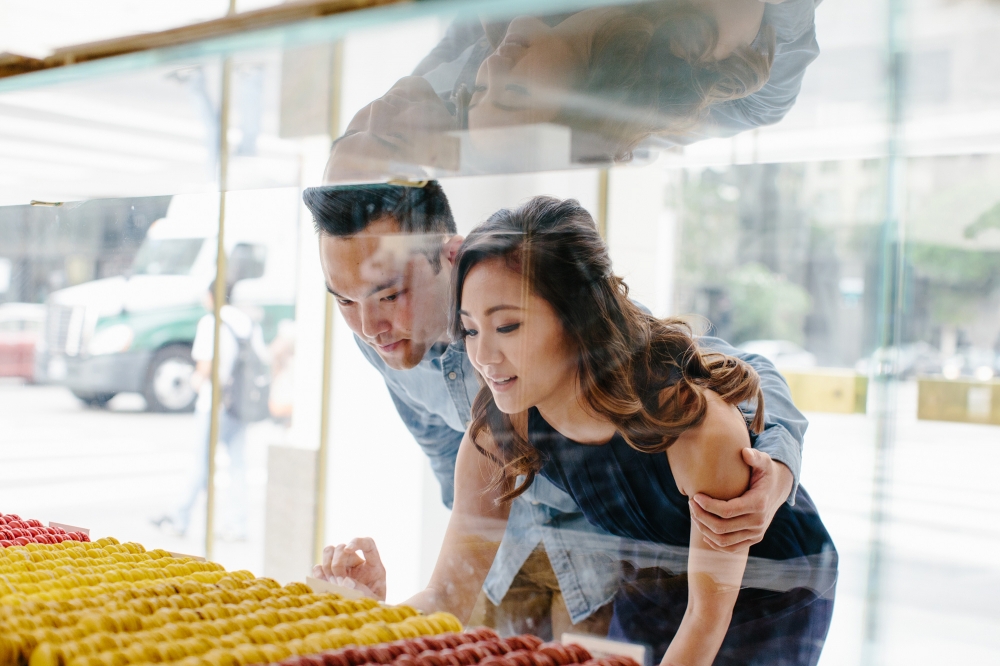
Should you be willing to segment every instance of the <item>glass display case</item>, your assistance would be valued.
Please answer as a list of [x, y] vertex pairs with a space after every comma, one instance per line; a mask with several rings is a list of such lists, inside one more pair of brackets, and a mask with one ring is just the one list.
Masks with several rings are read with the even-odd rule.
[[[208, 560], [185, 574], [221, 587], [217, 566], [291, 583], [313, 576], [347, 596], [362, 594], [512, 636], [588, 635], [646, 647], [628, 658], [663, 663], [992, 663], [1000, 657], [997, 454], [1000, 419], [1000, 95], [995, 40], [1000, 6], [987, 0], [900, 2], [711, 0], [295, 2], [172, 31], [62, 49], [44, 61], [0, 55], [0, 512], [52, 521], [121, 555], [107, 537]], [[283, 651], [214, 653], [221, 664], [274, 662], [327, 649], [453, 631], [451, 619], [429, 626], [360, 601], [368, 622], [407, 628], [331, 642], [245, 630], [247, 644], [280, 644]], [[185, 653], [59, 652], [63, 634], [39, 634], [15, 651], [0, 640], [0, 662], [42, 664], [181, 662]], [[619, 650], [590, 641], [587, 656], [516, 641], [502, 650], [551, 666]], [[0, 562], [0, 606], [22, 607], [48, 574], [15, 583], [12, 555]], [[0, 532], [6, 552], [34, 552], [16, 541]], [[216, 663], [191, 647], [188, 665]], [[407, 659], [370, 653], [359, 663]]]

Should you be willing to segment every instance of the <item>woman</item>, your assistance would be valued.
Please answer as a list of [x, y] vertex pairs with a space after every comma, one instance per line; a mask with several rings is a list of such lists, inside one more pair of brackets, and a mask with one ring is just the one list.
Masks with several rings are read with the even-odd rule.
[[[447, 610], [466, 618], [496, 551], [511, 500], [526, 489], [539, 473], [569, 493], [590, 522], [626, 540], [638, 553], [648, 544], [687, 549], [685, 573], [643, 566], [637, 554], [615, 601], [611, 636], [652, 645], [664, 664], [816, 664], [829, 625], [836, 561], [833, 545], [804, 490], [795, 507], [782, 506], [760, 544], [726, 553], [710, 549], [690, 522], [687, 498], [701, 492], [720, 499], [739, 496], [749, 484], [749, 470], [740, 455], [762, 423], [762, 400], [755, 371], [735, 358], [702, 351], [682, 322], [652, 318], [630, 302], [623, 281], [612, 274], [609, 256], [591, 217], [577, 202], [538, 197], [516, 211], [502, 210], [469, 235], [455, 260], [453, 334], [464, 336], [469, 357], [485, 383], [473, 406], [473, 419], [457, 458], [455, 508], [429, 587], [407, 602], [426, 611]], [[339, 549], [322, 573], [336, 577], [345, 576], [384, 593], [384, 575], [372, 543], [365, 540]], [[749, 427], [737, 404], [756, 400], [756, 409]], [[750, 556], [748, 576], [762, 586], [748, 587], [744, 574]], [[357, 546], [366, 551], [366, 562], [351, 551]]]

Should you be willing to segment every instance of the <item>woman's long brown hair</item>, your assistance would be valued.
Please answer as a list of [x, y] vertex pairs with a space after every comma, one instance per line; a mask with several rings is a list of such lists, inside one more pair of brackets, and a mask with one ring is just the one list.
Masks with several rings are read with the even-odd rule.
[[[594, 412], [609, 419], [631, 447], [645, 453], [662, 453], [686, 430], [699, 424], [707, 411], [703, 390], [710, 389], [731, 405], [754, 399], [757, 405], [750, 429], [759, 433], [763, 427], [763, 397], [756, 372], [740, 359], [700, 349], [686, 323], [675, 319], [661, 320], [645, 312], [629, 299], [627, 285], [613, 273], [607, 249], [590, 214], [576, 201], [537, 197], [517, 209], [502, 209], [473, 231], [460, 248], [454, 263], [451, 330], [454, 338], [463, 335], [459, 314], [465, 279], [474, 266], [488, 260], [502, 260], [507, 267], [523, 276], [529, 288], [553, 307], [578, 355], [579, 380], [584, 399]], [[513, 425], [510, 416], [498, 410], [489, 387], [483, 385], [473, 402], [470, 434], [480, 452], [498, 464], [494, 481], [496, 488], [511, 484], [518, 475], [525, 475], [525, 481], [501, 497], [502, 502], [512, 501], [529, 487], [543, 464], [538, 452]], [[491, 436], [499, 453], [499, 460], [478, 444], [483, 434]]]

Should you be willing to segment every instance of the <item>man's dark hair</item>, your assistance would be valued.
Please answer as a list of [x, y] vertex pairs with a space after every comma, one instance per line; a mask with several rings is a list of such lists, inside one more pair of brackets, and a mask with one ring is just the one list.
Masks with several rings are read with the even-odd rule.
[[402, 233], [432, 234], [457, 234], [456, 225], [445, 193], [436, 181], [431, 181], [422, 187], [412, 187], [388, 184], [368, 184], [344, 186], [325, 186], [306, 189], [303, 194], [304, 203], [313, 215], [316, 231], [333, 236], [349, 236], [362, 232], [373, 222], [388, 216], [398, 223]]

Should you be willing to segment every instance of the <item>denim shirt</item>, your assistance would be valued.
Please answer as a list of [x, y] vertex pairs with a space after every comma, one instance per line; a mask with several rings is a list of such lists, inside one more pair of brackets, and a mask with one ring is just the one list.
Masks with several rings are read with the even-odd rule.
[[[618, 588], [619, 557], [616, 551], [593, 546], [606, 540], [592, 538], [607, 535], [584, 518], [573, 498], [539, 475], [529, 489], [512, 502], [507, 528], [483, 588], [492, 603], [499, 605], [530, 553], [542, 543], [552, 565], [572, 621], [577, 624], [610, 601]], [[455, 463], [460, 444], [470, 420], [472, 402], [480, 387], [462, 341], [434, 345], [415, 368], [404, 370], [390, 369], [373, 348], [354, 336], [365, 358], [382, 374], [399, 415], [428, 458], [441, 488], [442, 501], [449, 509], [453, 507]], [[795, 478], [788, 502], [794, 503], [801, 464], [802, 441], [808, 423], [792, 402], [788, 386], [769, 360], [739, 351], [720, 339], [702, 336], [699, 345], [743, 359], [759, 373], [765, 398], [765, 430], [754, 439], [753, 446], [788, 466]], [[745, 415], [752, 414], [752, 405], [740, 405]]]

